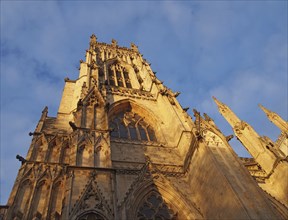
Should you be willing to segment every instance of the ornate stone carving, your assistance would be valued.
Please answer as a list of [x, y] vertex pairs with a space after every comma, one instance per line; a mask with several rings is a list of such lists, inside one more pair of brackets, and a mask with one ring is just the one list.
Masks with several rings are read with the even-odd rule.
[[78, 215], [86, 210], [93, 210], [97, 211], [98, 210], [106, 214], [107, 218], [113, 216], [113, 212], [101, 191], [94, 178], [96, 178], [97, 174], [94, 174], [90, 179], [82, 193], [82, 194], [73, 207], [69, 215], [70, 217]]
[[110, 94], [124, 96], [134, 98], [139, 98], [147, 100], [151, 100], [156, 101], [154, 97], [154, 95], [149, 92], [141, 90], [127, 88], [121, 87], [115, 87], [109, 86], [111, 87], [107, 87], [107, 93]]
[[243, 121], [239, 121], [241, 122], [236, 123], [234, 127], [235, 132], [237, 135], [241, 135], [243, 130], [247, 128], [248, 129], [249, 129], [249, 125], [245, 122]]
[[151, 192], [143, 201], [138, 210], [137, 214], [137, 218], [142, 219], [172, 219], [177, 219], [177, 211], [176, 213], [171, 209], [167, 206], [167, 205], [163, 200], [160, 194], [155, 192]]
[[131, 49], [134, 51], [138, 52], [138, 47], [133, 43], [131, 43]]
[[163, 89], [160, 89], [159, 93], [164, 96], [168, 96], [167, 97], [169, 101], [172, 105], [175, 105], [175, 101], [174, 99], [177, 93], [173, 93], [171, 90], [164, 86]]
[[205, 141], [208, 146], [219, 146], [224, 144], [223, 140], [217, 135], [214, 133], [208, 130], [205, 130], [202, 132], [203, 136], [203, 137]]

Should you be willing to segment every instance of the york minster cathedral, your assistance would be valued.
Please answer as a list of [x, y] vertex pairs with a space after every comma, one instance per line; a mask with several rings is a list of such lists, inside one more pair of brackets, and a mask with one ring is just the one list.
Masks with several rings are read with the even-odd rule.
[[132, 43], [130, 48], [120, 47], [115, 39], [109, 44], [99, 42], [93, 33], [84, 60], [80, 60], [79, 75], [77, 79], [65, 78], [65, 84], [57, 115], [51, 117], [46, 106], [34, 131], [30, 133], [32, 141], [26, 157], [16, 156], [22, 163], [9, 198], [7, 204], [0, 208], [1, 219], [14, 220], [38, 220], [42, 219], [55, 220], [90, 220], [99, 219], [104, 220], [169, 219], [173, 220], [214, 219], [225, 220], [236, 219], [288, 219], [288, 123], [274, 112], [260, 105], [267, 117], [281, 132], [277, 141], [273, 142], [269, 137], [261, 137], [248, 123], [243, 121], [225, 104], [213, 97], [219, 112], [233, 128], [234, 134], [253, 158], [239, 158], [228, 142], [233, 136], [225, 136], [207, 114], [200, 114], [195, 108], [191, 117], [186, 108], [182, 108], [176, 97], [180, 94], [166, 87], [156, 76], [148, 61], [144, 59], [137, 46]]

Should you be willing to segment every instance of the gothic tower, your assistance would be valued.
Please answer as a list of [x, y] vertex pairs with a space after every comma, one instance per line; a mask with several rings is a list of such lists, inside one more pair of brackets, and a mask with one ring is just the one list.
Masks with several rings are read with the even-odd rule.
[[[35, 131], [31, 134], [33, 138], [26, 158], [18, 157], [22, 164], [6, 207], [1, 209], [4, 219], [61, 219], [65, 220], [120, 219], [272, 219], [284, 219], [288, 217], [285, 196], [279, 197], [267, 190], [271, 184], [261, 188], [245, 164], [234, 152], [228, 142], [231, 137], [225, 137], [208, 115], [194, 111], [195, 121], [190, 117], [177, 101], [178, 92], [173, 92], [158, 79], [148, 63], [139, 52], [137, 46], [132, 43], [130, 48], [120, 47], [114, 39], [111, 44], [98, 42], [96, 36], [91, 35], [89, 48], [86, 52], [86, 61], [80, 60], [79, 77], [75, 81], [66, 77], [61, 103], [56, 117], [48, 116], [48, 108], [45, 107]], [[273, 172], [277, 164], [284, 164], [272, 181], [278, 181], [287, 166], [287, 155], [274, 154], [270, 149], [258, 149], [257, 141], [255, 136], [256, 144], [250, 147], [255, 151], [257, 166], [258, 162], [267, 174]], [[233, 115], [231, 126], [240, 121]], [[277, 118], [277, 123], [284, 127], [286, 123]], [[282, 187], [287, 187], [283, 180], [279, 186], [280, 192]], [[217, 100], [218, 106], [224, 106]], [[266, 165], [265, 160], [270, 160]]]

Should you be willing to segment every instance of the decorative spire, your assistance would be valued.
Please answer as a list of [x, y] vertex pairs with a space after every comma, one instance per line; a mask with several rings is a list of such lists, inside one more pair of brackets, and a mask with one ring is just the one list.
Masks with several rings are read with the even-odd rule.
[[238, 123], [241, 122], [241, 121], [228, 106], [216, 99], [217, 98], [213, 96], [212, 98], [213, 98], [218, 107], [220, 114], [227, 120], [229, 124], [233, 127]]
[[267, 116], [270, 121], [274, 124], [282, 131], [288, 133], [288, 122], [287, 122], [283, 119], [277, 114], [276, 113], [269, 110], [260, 104], [259, 105], [259, 106], [264, 112]]
[[219, 111], [221, 111], [220, 114], [221, 112], [225, 113], [228, 109], [228, 107], [223, 103], [216, 99], [216, 97], [212, 96], [213, 100], [214, 100], [218, 107]]
[[261, 164], [260, 165], [266, 173], [270, 173], [273, 169], [274, 164], [277, 159], [275, 155], [271, 151], [265, 147], [265, 142], [262, 141], [260, 137], [257, 133], [249, 124], [245, 122], [240, 120], [232, 111], [229, 107], [222, 103], [214, 97], [213, 98], [218, 107], [221, 114], [227, 121], [232, 127], [235, 134], [238, 139], [253, 157], [257, 163]]

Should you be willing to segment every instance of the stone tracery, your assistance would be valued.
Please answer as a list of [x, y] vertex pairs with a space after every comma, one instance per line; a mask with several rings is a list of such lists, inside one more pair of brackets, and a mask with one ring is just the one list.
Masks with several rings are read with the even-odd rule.
[[111, 136], [112, 137], [117, 138], [121, 138], [133, 140], [146, 141], [156, 141], [155, 133], [153, 129], [150, 125], [146, 123], [142, 117], [135, 113], [130, 111], [125, 111], [127, 112], [122, 112], [117, 115], [114, 119], [110, 121], [110, 128], [112, 129]]
[[177, 219], [177, 213], [176, 213], [171, 209], [168, 206], [162, 198], [160, 194], [154, 191], [146, 195], [146, 196], [142, 201], [141, 205], [138, 208], [136, 216], [137, 214], [137, 219], [155, 219], [164, 220]]
[[109, 85], [114, 86], [124, 87], [128, 88], [132, 88], [131, 83], [127, 69], [119, 64], [114, 64], [116, 65], [111, 65], [108, 69], [108, 77]]

